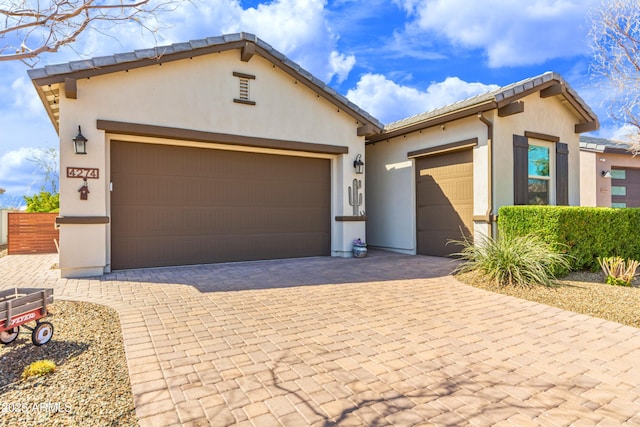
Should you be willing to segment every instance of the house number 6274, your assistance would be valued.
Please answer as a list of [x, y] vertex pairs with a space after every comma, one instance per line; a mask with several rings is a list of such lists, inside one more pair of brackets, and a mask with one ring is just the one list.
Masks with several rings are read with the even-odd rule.
[[99, 168], [89, 168], [71, 167], [67, 167], [67, 178], [71, 178], [98, 179], [99, 177]]

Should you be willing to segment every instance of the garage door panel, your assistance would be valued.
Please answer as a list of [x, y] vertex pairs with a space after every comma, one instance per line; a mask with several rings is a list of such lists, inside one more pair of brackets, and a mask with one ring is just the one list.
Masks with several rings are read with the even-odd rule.
[[[286, 235], [264, 235], [244, 236], [232, 235], [211, 237], [207, 236], [194, 236], [187, 240], [175, 240], [173, 236], [124, 238], [122, 242], [138, 254], [136, 258], [125, 258], [120, 261], [118, 269], [139, 268], [142, 264], [146, 267], [158, 267], [172, 265], [207, 264], [211, 263], [230, 262], [241, 260], [246, 261], [266, 259], [260, 254], [268, 252], [274, 256], [269, 259], [315, 256], [330, 243], [325, 233], [318, 234], [310, 233], [294, 233]], [[148, 250], [149, 245], [153, 245], [156, 249], [153, 253]], [[180, 264], [176, 264], [177, 260], [189, 260]], [[300, 242], [296, 245], [291, 245], [291, 240]]]
[[[124, 204], [162, 207], [167, 206], [207, 206], [212, 204], [211, 199], [215, 198], [215, 205], [246, 206], [261, 206], [267, 203], [274, 203], [280, 206], [285, 204], [292, 207], [300, 206], [305, 207], [311, 206], [326, 207], [325, 194], [330, 191], [330, 182], [316, 182], [308, 180], [284, 180], [262, 179], [255, 181], [228, 178], [217, 180], [212, 178], [174, 177], [155, 177], [147, 175], [125, 174], [119, 176], [119, 180], [127, 184], [122, 186], [118, 181], [114, 185], [114, 193], [111, 199]], [[175, 192], [174, 196], [170, 200], [166, 197], [168, 189]], [[282, 192], [283, 186], [288, 189]], [[311, 187], [315, 192], [310, 192]]]
[[112, 225], [112, 268], [115, 269], [324, 255], [330, 255], [330, 160], [309, 158], [133, 143], [112, 142], [112, 179], [115, 188], [111, 195]]
[[473, 153], [471, 149], [455, 152], [419, 158], [416, 161], [416, 218], [418, 253], [426, 255], [441, 256], [446, 256], [459, 251], [460, 247], [453, 244], [446, 244], [451, 240], [460, 240], [473, 235]]
[[187, 235], [195, 235], [205, 233], [210, 235], [227, 234], [230, 228], [237, 234], [246, 234], [261, 231], [277, 233], [286, 230], [292, 232], [315, 231], [326, 231], [326, 213], [324, 209], [299, 209], [287, 216], [282, 215], [282, 208], [254, 208], [249, 212], [239, 214], [235, 208], [197, 208], [188, 210], [181, 207], [168, 207], [156, 210], [153, 215], [149, 215], [148, 207], [140, 207], [124, 207], [119, 210], [121, 216], [126, 217], [127, 221], [122, 221], [118, 218], [113, 219], [114, 227], [123, 233], [134, 234], [141, 236], [153, 236], [159, 234], [164, 234], [174, 236]]

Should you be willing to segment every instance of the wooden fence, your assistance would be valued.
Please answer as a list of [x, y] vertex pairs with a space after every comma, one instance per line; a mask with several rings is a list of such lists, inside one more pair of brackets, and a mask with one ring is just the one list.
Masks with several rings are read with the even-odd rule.
[[56, 245], [59, 240], [59, 230], [55, 228], [55, 220], [59, 213], [26, 213], [10, 212], [8, 215], [8, 255], [21, 254], [56, 253], [57, 249]]

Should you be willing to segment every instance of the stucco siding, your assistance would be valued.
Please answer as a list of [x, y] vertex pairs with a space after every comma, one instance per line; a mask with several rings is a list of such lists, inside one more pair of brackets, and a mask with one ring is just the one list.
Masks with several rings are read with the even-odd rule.
[[474, 172], [474, 213], [485, 214], [487, 207], [487, 159], [486, 155], [487, 127], [474, 116], [454, 122], [416, 132], [367, 146], [367, 179], [368, 191], [367, 212], [369, 219], [367, 230], [368, 241], [371, 245], [400, 252], [416, 254], [416, 225], [415, 162], [407, 156], [409, 152], [461, 141], [478, 137], [478, 146], [473, 150]]
[[522, 99], [525, 105], [523, 113], [495, 119], [494, 142], [494, 179], [495, 185], [494, 206], [496, 210], [501, 206], [513, 204], [514, 197], [513, 176], [513, 135], [524, 135], [526, 131], [539, 133], [560, 138], [560, 142], [567, 143], [569, 147], [569, 178], [569, 205], [580, 205], [580, 174], [579, 135], [574, 132], [574, 126], [578, 121], [578, 116], [569, 109], [569, 104], [560, 102], [558, 96], [550, 98], [540, 98], [539, 93], [534, 93]]
[[[365, 236], [365, 222], [336, 223], [333, 216], [352, 215], [346, 192], [354, 177], [362, 180], [365, 188], [364, 175], [355, 175], [353, 164], [356, 154], [362, 154], [364, 161], [364, 137], [357, 137], [357, 127], [362, 124], [257, 54], [248, 62], [241, 62], [239, 49], [220, 53], [92, 77], [77, 81], [77, 99], [60, 98], [61, 216], [110, 216], [109, 201], [109, 142], [112, 136], [96, 128], [97, 119], [271, 139], [349, 147], [346, 155], [330, 155], [196, 143], [119, 135], [117, 139], [151, 143], [167, 143], [272, 153], [330, 158], [332, 167], [332, 255], [346, 256], [350, 255], [352, 239]], [[109, 265], [109, 225], [93, 225], [71, 226], [63, 225], [61, 229], [61, 250], [60, 265], [64, 275], [84, 275]], [[80, 200], [78, 192], [83, 180], [65, 178], [66, 166], [99, 168], [101, 178], [88, 180], [90, 193], [87, 201]], [[256, 76], [250, 82], [250, 98], [256, 105], [249, 105], [233, 102], [239, 95], [239, 79], [233, 75], [233, 71]], [[71, 139], [78, 133], [78, 125], [82, 125], [82, 133], [89, 140], [86, 156], [73, 154]], [[360, 211], [367, 211], [364, 199]], [[82, 247], [82, 254], [78, 253], [77, 247]]]
[[[416, 253], [416, 234], [415, 162], [408, 160], [407, 153], [413, 151], [474, 138], [478, 138], [478, 146], [473, 149], [474, 217], [485, 217], [489, 211], [489, 156], [487, 126], [474, 115], [469, 117], [378, 142], [367, 146], [368, 213], [369, 217], [368, 237], [370, 244], [406, 253]], [[556, 137], [569, 146], [568, 164], [569, 205], [580, 204], [580, 164], [579, 135], [574, 132], [574, 125], [579, 122], [578, 116], [566, 102], [561, 102], [559, 96], [542, 99], [537, 92], [521, 99], [524, 103], [524, 112], [500, 118], [495, 110], [484, 113], [484, 117], [493, 124], [492, 156], [492, 194], [493, 200], [491, 214], [496, 215], [500, 206], [512, 205], [514, 200], [513, 172], [513, 134], [524, 135], [526, 131]], [[490, 231], [486, 222], [478, 218], [474, 223], [474, 234], [489, 235]], [[539, 141], [553, 147], [553, 143]], [[555, 172], [551, 186], [555, 186]], [[552, 158], [552, 169], [555, 164]]]
[[0, 209], [0, 245], [6, 245], [8, 242], [8, 212], [10, 212], [6, 209]]
[[597, 174], [599, 174], [597, 168], [599, 161], [597, 154], [593, 152], [589, 152], [580, 150], [580, 179], [581, 183], [580, 190], [580, 202], [581, 206], [593, 207], [598, 206], [598, 201], [597, 201], [599, 190], [597, 182]]

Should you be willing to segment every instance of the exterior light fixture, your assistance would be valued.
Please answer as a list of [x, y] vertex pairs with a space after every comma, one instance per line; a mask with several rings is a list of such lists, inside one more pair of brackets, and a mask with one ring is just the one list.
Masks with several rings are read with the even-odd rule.
[[601, 171], [601, 176], [605, 178], [611, 178], [612, 176], [609, 170], [606, 171], [604, 170]]
[[88, 142], [87, 138], [82, 135], [80, 126], [78, 126], [78, 132], [77, 136], [73, 138], [74, 150], [75, 154], [86, 154], [86, 143]]
[[361, 158], [362, 157], [361, 154], [358, 154], [353, 164], [354, 168], [355, 168], [356, 174], [362, 174], [363, 172], [364, 163]]

